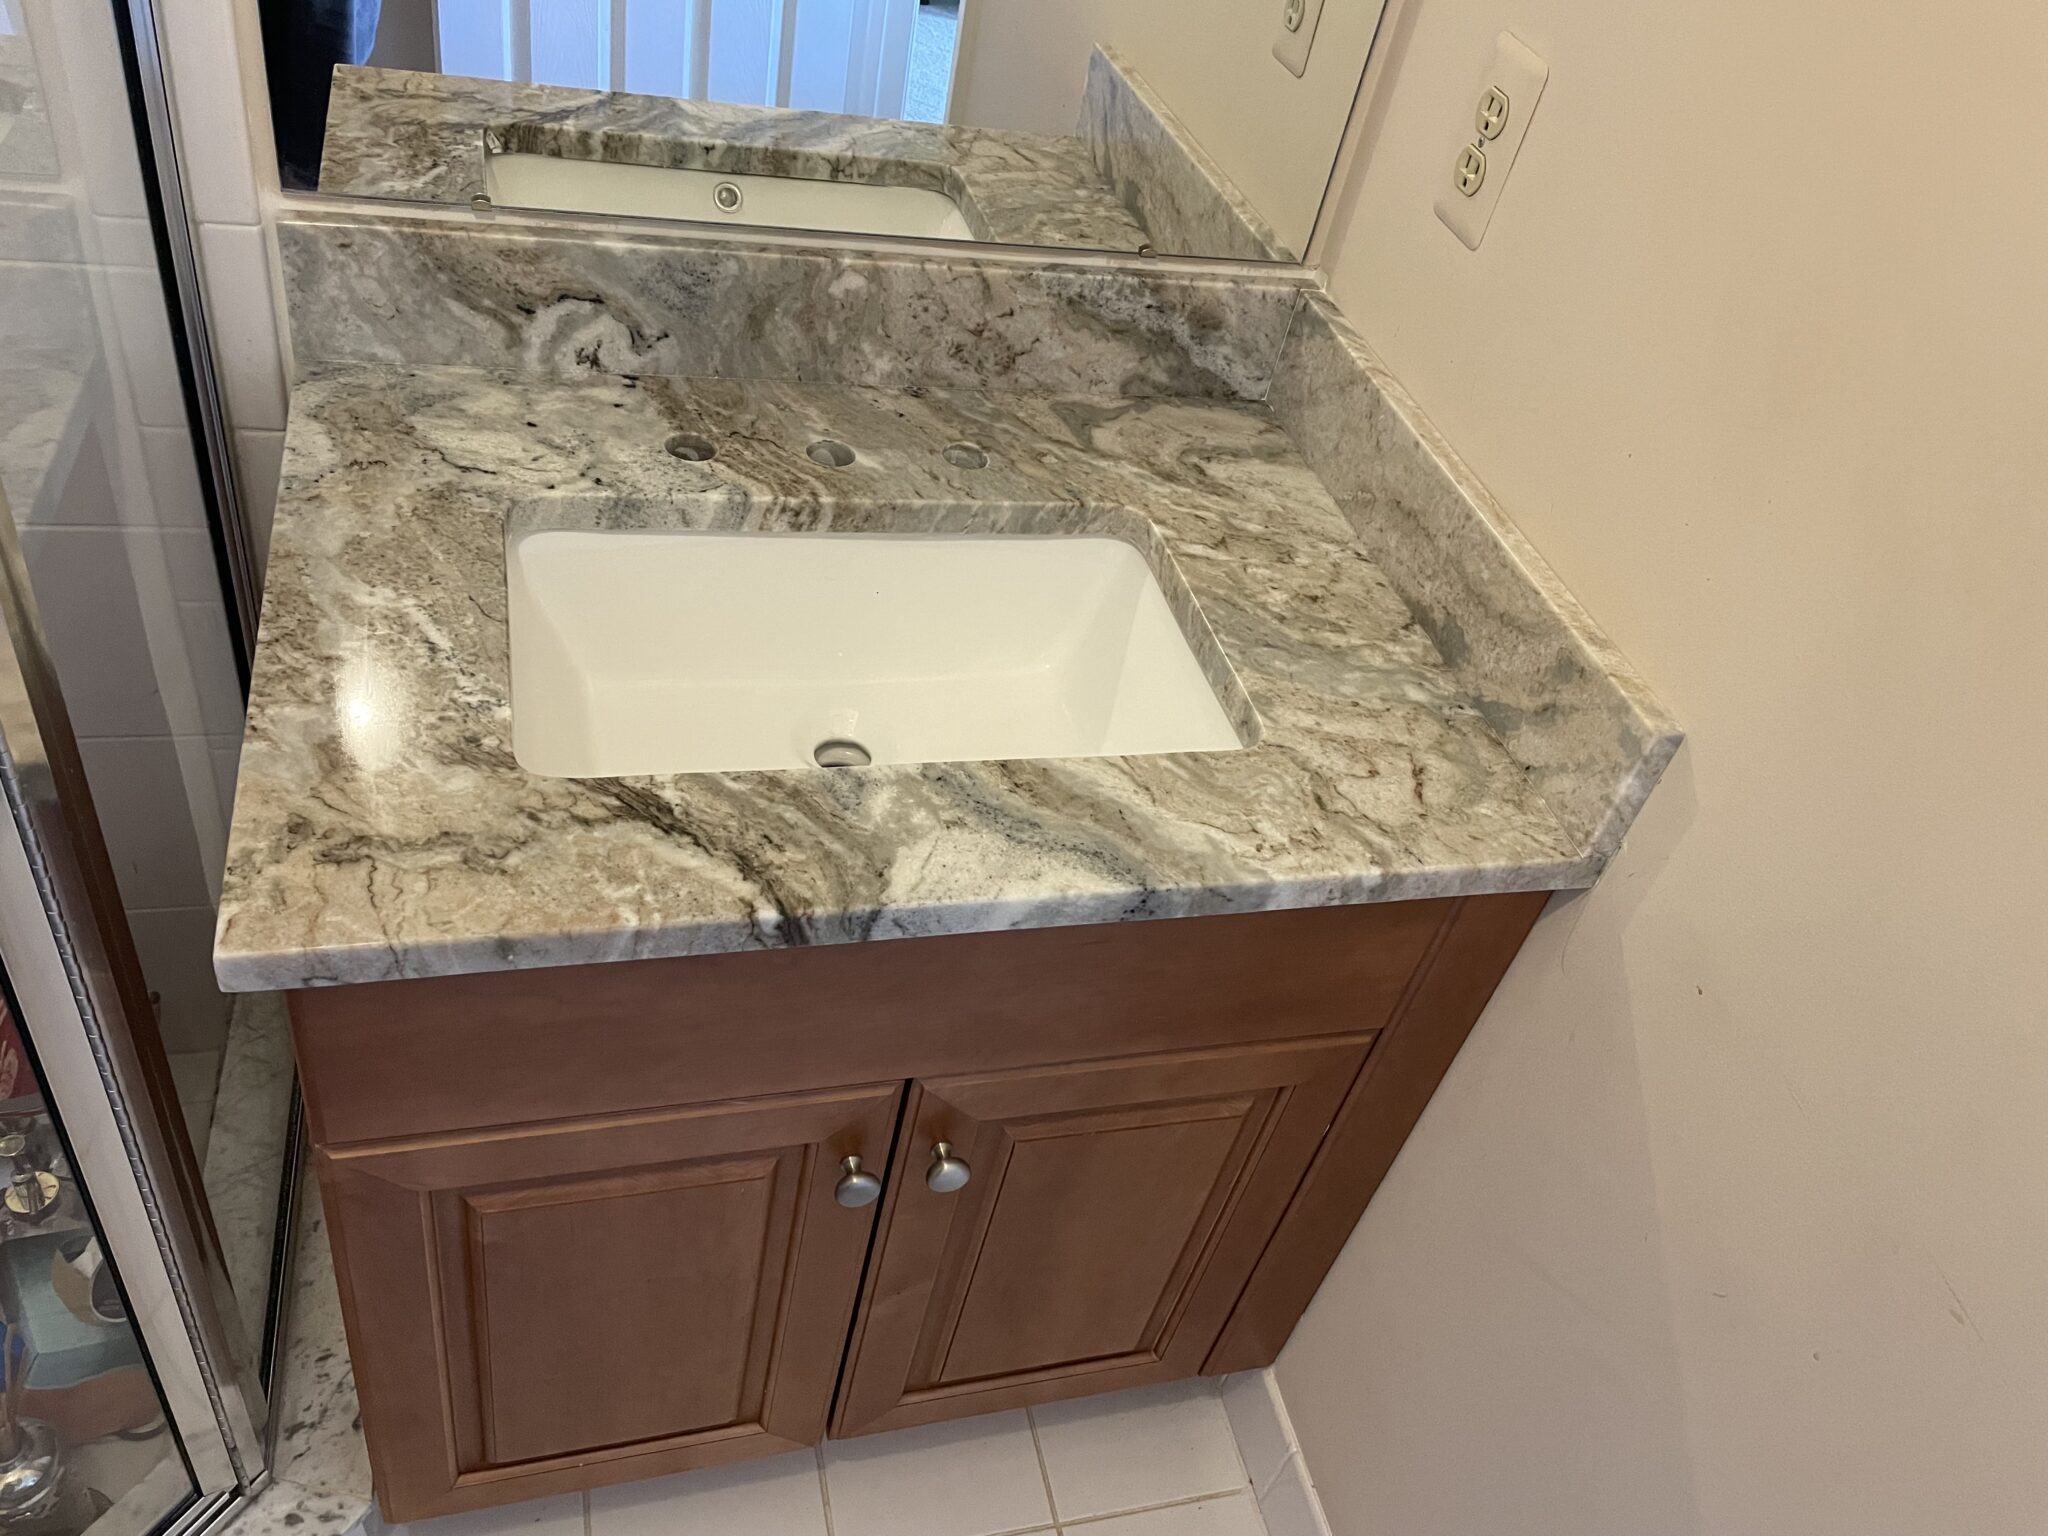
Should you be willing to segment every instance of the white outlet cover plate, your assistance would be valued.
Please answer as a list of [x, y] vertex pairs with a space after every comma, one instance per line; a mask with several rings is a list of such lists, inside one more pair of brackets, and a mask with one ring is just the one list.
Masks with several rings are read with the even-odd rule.
[[[1299, 27], [1289, 32], [1282, 21], [1279, 35], [1272, 49], [1272, 55], [1296, 77], [1304, 75], [1324, 0], [1304, 0], [1304, 13]], [[1277, 14], [1284, 16], [1286, 8], [1285, 0], [1278, 0]]]
[[[1470, 94], [1459, 103], [1457, 120], [1462, 137], [1444, 154], [1441, 187], [1434, 206], [1439, 219], [1470, 249], [1477, 249], [1484, 237], [1547, 80], [1548, 64], [1511, 33], [1502, 32], [1497, 39], [1495, 56]], [[1509, 116], [1500, 136], [1483, 144], [1487, 165], [1486, 176], [1479, 190], [1470, 197], [1456, 190], [1456, 168], [1465, 144], [1476, 141], [1475, 116], [1478, 104], [1495, 87], [1509, 97]]]

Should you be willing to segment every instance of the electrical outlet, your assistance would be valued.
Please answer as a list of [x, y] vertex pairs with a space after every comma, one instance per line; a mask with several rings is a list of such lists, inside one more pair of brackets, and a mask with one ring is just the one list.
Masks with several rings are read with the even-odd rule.
[[1304, 75], [1324, 0], [1281, 0], [1281, 31], [1272, 48], [1272, 55], [1297, 77]]
[[1460, 155], [1454, 177], [1454, 184], [1461, 195], [1468, 197], [1476, 195], [1483, 185], [1487, 170], [1487, 157], [1482, 147], [1476, 143], [1465, 146]]
[[1434, 201], [1437, 215], [1469, 249], [1477, 249], [1483, 239], [1547, 81], [1548, 65], [1511, 33], [1502, 32], [1497, 39], [1494, 58], [1480, 78], [1471, 101], [1477, 104], [1461, 110], [1462, 131], [1473, 137], [1460, 149], [1445, 176], [1445, 186]]

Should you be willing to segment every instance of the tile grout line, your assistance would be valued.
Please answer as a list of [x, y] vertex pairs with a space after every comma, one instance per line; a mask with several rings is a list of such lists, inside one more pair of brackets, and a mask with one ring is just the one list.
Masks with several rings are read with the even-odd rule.
[[1027, 1404], [1025, 1408], [1027, 1426], [1033, 1445], [1047, 1502], [1048, 1512], [1054, 1525], [1061, 1523], [1049, 1470], [1032, 1406]]
[[1062, 1529], [1097, 1523], [1133, 1515], [1187, 1506], [1211, 1500], [1226, 1499], [1245, 1493], [1257, 1508], [1257, 1495], [1248, 1482], [1245, 1487], [1199, 1493], [1150, 1504], [1085, 1516], [1079, 1516], [1060, 1522]]
[[834, 1536], [834, 1529], [824, 1449], [822, 1441], [813, 1448], [820, 1493], [825, 1536]]

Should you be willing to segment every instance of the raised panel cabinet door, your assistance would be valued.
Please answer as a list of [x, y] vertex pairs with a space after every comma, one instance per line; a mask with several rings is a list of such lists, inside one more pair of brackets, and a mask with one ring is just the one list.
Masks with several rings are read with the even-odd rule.
[[834, 1195], [849, 1155], [878, 1171], [884, 1165], [902, 1086], [896, 1083], [323, 1150], [318, 1155], [375, 1479], [389, 1520], [400, 1521], [814, 1444], [823, 1434], [877, 1205], [843, 1206]]
[[850, 1435], [1197, 1374], [1366, 1054], [1368, 1034], [922, 1081], [912, 1085], [833, 1429]]

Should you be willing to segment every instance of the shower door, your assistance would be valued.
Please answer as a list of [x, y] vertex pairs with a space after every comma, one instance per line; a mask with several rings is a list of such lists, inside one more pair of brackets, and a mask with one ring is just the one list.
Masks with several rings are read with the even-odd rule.
[[229, 999], [212, 981], [211, 940], [241, 726], [251, 576], [194, 289], [191, 248], [146, 0], [0, 0], [0, 1536], [138, 1536], [207, 1523], [263, 1481], [267, 1419], [263, 1373], [292, 1087], [275, 1001]]

